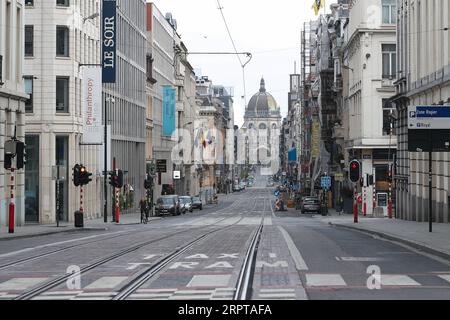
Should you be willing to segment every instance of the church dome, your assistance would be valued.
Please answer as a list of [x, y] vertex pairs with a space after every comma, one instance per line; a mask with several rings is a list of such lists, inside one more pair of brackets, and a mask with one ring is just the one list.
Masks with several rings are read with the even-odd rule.
[[246, 115], [249, 117], [261, 116], [262, 117], [274, 115], [279, 115], [280, 111], [279, 107], [276, 101], [271, 94], [266, 91], [265, 85], [265, 81], [263, 78], [261, 81], [260, 88], [259, 92], [254, 95], [249, 102], [246, 111]]

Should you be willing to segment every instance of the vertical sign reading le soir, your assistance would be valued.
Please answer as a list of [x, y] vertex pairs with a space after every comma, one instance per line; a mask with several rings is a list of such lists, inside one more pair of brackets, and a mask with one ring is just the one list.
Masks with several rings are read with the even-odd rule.
[[103, 79], [103, 83], [116, 83], [116, 32], [117, 26], [116, 11], [116, 0], [103, 0], [103, 8], [102, 31], [102, 58], [103, 72], [102, 77]]
[[176, 90], [169, 86], [163, 86], [163, 136], [172, 136], [175, 130], [175, 114], [176, 104], [175, 100]]
[[84, 144], [103, 144], [102, 111], [102, 73], [100, 67], [83, 67], [82, 92], [83, 120], [83, 126], [84, 132], [82, 140]]

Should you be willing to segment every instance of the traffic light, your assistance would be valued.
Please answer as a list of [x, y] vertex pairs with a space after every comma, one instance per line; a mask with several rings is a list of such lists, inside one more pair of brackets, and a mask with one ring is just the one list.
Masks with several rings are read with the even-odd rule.
[[116, 188], [122, 188], [124, 184], [124, 174], [122, 170], [118, 170], [117, 183]]
[[109, 174], [109, 184], [113, 187], [115, 188], [117, 184], [117, 176], [115, 171], [111, 171]]
[[85, 166], [81, 165], [80, 168], [80, 185], [88, 185], [92, 180], [92, 178], [90, 178], [92, 175], [92, 173], [89, 173], [86, 168]]
[[368, 181], [368, 186], [370, 186], [374, 185], [375, 181], [374, 180], [374, 175], [369, 175], [368, 173], [367, 177]]
[[350, 162], [350, 180], [354, 183], [358, 183], [356, 182], [360, 181], [361, 175], [361, 165], [359, 161], [355, 160], [354, 160]]
[[80, 186], [81, 184], [81, 174], [80, 170], [81, 168], [79, 164], [76, 164], [73, 169], [73, 182], [76, 187]]
[[144, 188], [147, 190], [151, 189], [153, 184], [153, 177], [151, 175], [147, 175], [147, 177], [144, 182]]

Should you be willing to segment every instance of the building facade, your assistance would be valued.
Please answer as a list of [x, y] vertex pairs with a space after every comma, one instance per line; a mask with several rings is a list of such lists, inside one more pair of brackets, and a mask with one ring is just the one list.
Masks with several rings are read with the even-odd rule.
[[280, 108], [273, 96], [266, 90], [265, 80], [261, 78], [260, 88], [259, 92], [252, 96], [247, 106], [244, 117], [243, 133], [246, 140], [246, 149], [245, 153], [246, 163], [253, 165], [261, 165], [264, 169], [261, 174], [273, 175], [278, 173], [280, 168], [280, 159], [279, 155], [280, 149], [280, 132], [282, 121], [280, 112]]
[[[344, 52], [344, 66], [350, 70], [348, 96], [344, 97], [346, 101], [346, 111], [349, 116], [348, 138], [345, 143], [348, 154], [347, 163], [354, 159], [360, 160], [362, 167], [363, 187], [358, 186], [358, 192], [363, 200], [360, 210], [369, 215], [373, 215], [374, 205], [383, 209], [383, 213], [387, 215], [389, 198], [394, 199], [393, 188], [389, 181], [391, 170], [397, 147], [397, 138], [392, 128], [391, 118], [393, 111], [392, 105], [388, 101], [395, 93], [394, 83], [397, 77], [396, 58], [396, 2], [391, 0], [354, 0], [350, 2], [349, 23], [346, 27], [346, 44]], [[375, 184], [367, 187], [367, 175], [375, 175]], [[373, 201], [375, 197], [383, 200]]]
[[[408, 106], [427, 105], [450, 105], [450, 33], [448, 29], [448, 23], [450, 16], [450, 5], [448, 1], [431, 0], [425, 1], [412, 1], [400, 0], [396, 2], [398, 9], [397, 38], [398, 79], [396, 83], [397, 95], [392, 99], [398, 112], [397, 128], [399, 137], [399, 148], [394, 177], [396, 182], [397, 202], [397, 218], [421, 222], [428, 221], [429, 212], [428, 177], [428, 153], [408, 152]], [[450, 152], [433, 153], [433, 197], [432, 201], [435, 222], [444, 223], [450, 222]]]
[[[71, 2], [33, 1], [26, 7], [25, 24], [25, 87], [32, 97], [26, 105], [28, 134], [26, 138], [30, 170], [26, 174], [28, 204], [27, 217], [28, 222], [53, 223], [56, 219], [56, 183], [52, 178], [52, 166], [59, 165], [65, 167], [66, 179], [60, 182], [58, 187], [62, 201], [62, 221], [72, 221], [74, 212], [80, 208], [80, 189], [73, 186], [71, 170], [76, 163], [82, 163], [93, 173], [92, 182], [85, 188], [84, 203], [85, 218], [94, 218], [103, 215], [103, 197], [108, 196], [110, 215], [112, 210], [112, 189], [108, 188], [108, 195], [103, 194], [103, 146], [83, 144], [82, 70], [90, 65], [99, 65], [101, 52], [100, 29], [101, 2], [96, 0]], [[117, 3], [118, 31], [116, 83], [103, 85], [103, 108], [107, 108], [108, 119], [103, 119], [109, 125], [108, 148], [110, 170], [114, 159], [117, 168], [126, 171], [124, 182], [126, 186], [122, 192], [128, 207], [136, 205], [142, 191], [145, 174], [145, 117], [146, 111], [145, 88], [145, 1], [119, 1]]]
[[[23, 67], [24, 37], [23, 28], [24, 19], [25, 1], [21, 0], [14, 0], [10, 1], [0, 1], [0, 113], [0, 228], [9, 224], [8, 212], [11, 190], [11, 170], [4, 170], [4, 151], [5, 141], [11, 140], [14, 137], [23, 142], [25, 139], [25, 104], [29, 97], [24, 90]], [[14, 192], [15, 214], [15, 225], [18, 226], [25, 224], [25, 212], [26, 208], [25, 197], [25, 179], [24, 170], [19, 170], [14, 173], [15, 183]]]

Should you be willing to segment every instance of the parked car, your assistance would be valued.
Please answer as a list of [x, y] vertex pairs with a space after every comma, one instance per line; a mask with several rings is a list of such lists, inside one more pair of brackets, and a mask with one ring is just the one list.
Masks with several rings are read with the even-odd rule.
[[198, 209], [202, 210], [203, 208], [203, 204], [201, 198], [198, 196], [192, 198], [192, 208], [194, 209]]
[[314, 212], [318, 214], [321, 213], [321, 206], [320, 201], [318, 197], [304, 197], [302, 201], [301, 210], [302, 214], [309, 212]]
[[178, 196], [174, 195], [170, 195], [172, 196], [163, 196], [157, 199], [157, 201], [155, 207], [155, 214], [158, 216], [166, 214], [179, 215], [181, 214], [181, 210], [180, 203]]
[[192, 197], [188, 196], [181, 196], [180, 198], [179, 196], [181, 206], [184, 207], [185, 211], [184, 213], [188, 212], [186, 211], [193, 212], [193, 202]]

